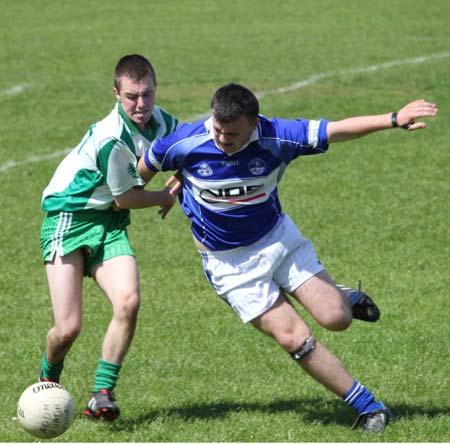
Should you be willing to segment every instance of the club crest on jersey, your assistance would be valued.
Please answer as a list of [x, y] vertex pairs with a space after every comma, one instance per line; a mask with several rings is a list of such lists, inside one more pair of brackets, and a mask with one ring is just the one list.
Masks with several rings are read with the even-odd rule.
[[197, 172], [199, 175], [204, 177], [211, 176], [213, 175], [213, 171], [211, 167], [206, 163], [202, 163], [197, 170]]
[[267, 165], [265, 161], [259, 158], [254, 158], [256, 159], [251, 160], [248, 165], [249, 171], [254, 175], [259, 175], [263, 174], [266, 169]]
[[127, 169], [128, 174], [134, 178], [138, 178], [140, 177], [136, 169], [136, 166], [131, 163], [129, 163]]

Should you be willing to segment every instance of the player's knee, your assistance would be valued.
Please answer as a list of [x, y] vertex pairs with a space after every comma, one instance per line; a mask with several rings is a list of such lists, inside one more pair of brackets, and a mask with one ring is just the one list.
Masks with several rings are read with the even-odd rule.
[[293, 350], [298, 346], [298, 340], [297, 340], [292, 336], [284, 336], [277, 338], [277, 340], [280, 346], [286, 351]]
[[352, 321], [352, 316], [351, 309], [344, 304], [339, 304], [332, 306], [328, 307], [328, 309], [322, 313], [320, 318], [318, 321], [321, 326], [329, 330], [334, 331], [340, 331], [344, 330], [350, 326]]
[[58, 342], [61, 347], [66, 348], [71, 346], [78, 336], [81, 330], [81, 321], [76, 320], [72, 321], [68, 320], [63, 323], [55, 328], [56, 337]]
[[131, 320], [135, 320], [137, 316], [139, 310], [140, 304], [140, 300], [139, 293], [135, 291], [131, 291], [122, 294], [121, 297], [116, 298], [116, 301], [114, 305], [114, 315], [121, 319]]
[[297, 349], [299, 344], [299, 337], [304, 338], [309, 337], [310, 333], [309, 329], [305, 328], [303, 329], [299, 329], [285, 330], [277, 335], [276, 339], [280, 346], [289, 353], [293, 350]]

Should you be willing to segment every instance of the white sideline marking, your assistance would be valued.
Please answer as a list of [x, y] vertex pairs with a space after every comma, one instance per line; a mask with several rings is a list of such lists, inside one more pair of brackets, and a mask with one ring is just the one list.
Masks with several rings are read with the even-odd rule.
[[374, 72], [398, 66], [413, 64], [420, 64], [435, 59], [450, 58], [450, 52], [442, 52], [444, 53], [429, 54], [431, 55], [407, 59], [401, 59], [367, 67], [355, 68], [344, 70], [334, 71], [326, 73], [320, 73], [311, 77], [310, 78], [285, 87], [281, 87], [275, 90], [266, 92], [259, 93], [256, 95], [260, 98], [270, 94], [280, 94], [300, 89], [311, 85], [323, 79], [353, 74]]
[[16, 95], [21, 93], [27, 89], [27, 86], [25, 85], [16, 85], [11, 87], [0, 91], [0, 96], [7, 96]]
[[8, 161], [0, 166], [0, 173], [11, 168], [25, 164], [46, 160], [64, 155], [70, 152], [71, 148], [64, 148], [66, 149], [45, 155], [39, 156], [31, 156], [24, 160], [18, 161], [12, 160]]
[[[344, 70], [326, 72], [317, 74], [305, 80], [283, 87], [270, 91], [255, 93], [259, 99], [271, 94], [282, 94], [309, 86], [324, 79], [336, 77], [344, 75], [351, 75], [361, 73], [368, 73], [403, 65], [424, 63], [436, 59], [450, 58], [450, 52], [444, 52], [406, 59], [400, 59], [380, 64], [365, 67], [355, 68]], [[10, 160], [0, 166], [0, 173], [11, 168], [32, 162], [38, 162], [67, 154], [72, 148], [66, 148], [48, 155], [38, 156], [33, 156], [21, 161]], [[16, 85], [16, 86], [0, 92], [0, 96], [5, 95], [19, 94], [27, 87], [23, 85]], [[194, 121], [208, 115], [207, 113], [202, 115], [194, 115], [186, 121]]]

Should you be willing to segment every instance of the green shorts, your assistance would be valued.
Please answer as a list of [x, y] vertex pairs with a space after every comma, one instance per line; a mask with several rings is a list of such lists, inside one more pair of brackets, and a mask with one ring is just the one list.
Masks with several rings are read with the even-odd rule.
[[114, 257], [125, 255], [135, 255], [130, 245], [126, 228], [130, 221], [130, 214], [129, 210], [118, 212], [111, 210], [89, 210], [77, 212], [47, 212], [44, 218], [41, 229], [40, 245], [44, 262], [52, 261], [55, 256], [64, 256], [81, 248], [85, 254], [85, 266], [84, 275], [90, 276], [92, 268], [98, 264]]

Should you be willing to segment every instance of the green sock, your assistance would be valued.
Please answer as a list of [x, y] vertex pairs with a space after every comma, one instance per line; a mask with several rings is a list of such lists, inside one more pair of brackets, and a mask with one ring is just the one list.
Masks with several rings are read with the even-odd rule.
[[107, 362], [100, 358], [98, 361], [98, 366], [97, 370], [95, 374], [95, 379], [94, 392], [104, 389], [111, 391], [115, 388], [117, 379], [118, 379], [121, 365]]
[[58, 364], [53, 364], [48, 362], [46, 358], [46, 351], [42, 354], [40, 366], [41, 370], [41, 375], [45, 378], [52, 380], [59, 380], [64, 366], [64, 360]]

